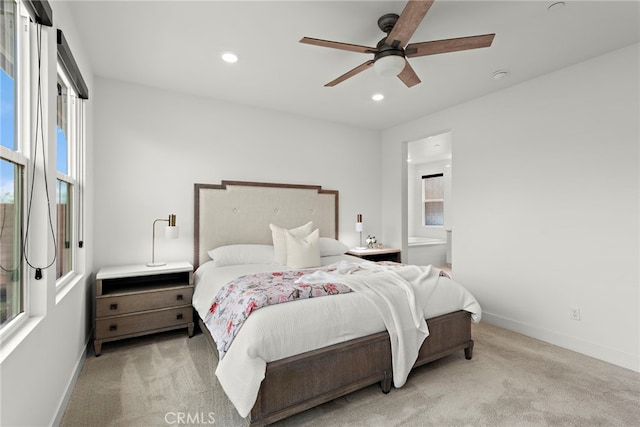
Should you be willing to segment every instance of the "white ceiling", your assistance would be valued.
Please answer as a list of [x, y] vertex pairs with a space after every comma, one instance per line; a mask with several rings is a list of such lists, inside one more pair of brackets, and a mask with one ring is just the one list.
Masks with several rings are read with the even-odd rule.
[[408, 154], [407, 161], [414, 165], [431, 162], [438, 162], [452, 159], [452, 136], [451, 132], [446, 132], [441, 134], [428, 136], [428, 137], [415, 141], [410, 142], [408, 145]]
[[[385, 35], [377, 27], [377, 18], [386, 13], [401, 13], [406, 1], [70, 1], [69, 5], [95, 75], [135, 83], [247, 105], [275, 110], [372, 129], [385, 129], [628, 45], [639, 42], [639, 1], [565, 1], [565, 6], [551, 12], [546, 8], [554, 1], [467, 1], [437, 0], [410, 41], [418, 42], [496, 32], [493, 45], [488, 48], [416, 58], [409, 60], [423, 82], [409, 90], [396, 78], [383, 79], [370, 69], [332, 88], [322, 86], [373, 56], [298, 43], [303, 36], [373, 46]], [[236, 52], [241, 59], [234, 65], [220, 61], [220, 53], [228, 50]], [[497, 70], [509, 71], [507, 78], [497, 81], [490, 76]], [[373, 102], [370, 97], [378, 91], [386, 96], [382, 102]]]

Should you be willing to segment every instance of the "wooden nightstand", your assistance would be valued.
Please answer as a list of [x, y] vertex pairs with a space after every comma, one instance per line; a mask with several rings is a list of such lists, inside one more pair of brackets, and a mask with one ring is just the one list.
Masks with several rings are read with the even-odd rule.
[[144, 265], [109, 267], [101, 269], [96, 276], [95, 323], [95, 332], [94, 347], [96, 356], [100, 355], [103, 342], [112, 341], [180, 328], [187, 327], [190, 338], [194, 331], [192, 302], [193, 288], [193, 266], [187, 262], [178, 262], [156, 267], [149, 267]]
[[401, 250], [393, 248], [371, 249], [358, 249], [354, 248], [346, 252], [347, 254], [371, 261], [386, 261], [401, 262]]

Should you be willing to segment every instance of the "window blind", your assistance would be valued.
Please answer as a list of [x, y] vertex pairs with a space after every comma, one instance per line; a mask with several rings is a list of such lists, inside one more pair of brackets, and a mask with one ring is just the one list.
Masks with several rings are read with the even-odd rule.
[[53, 22], [52, 10], [47, 0], [23, 0], [23, 2], [34, 21], [42, 25], [51, 27]]
[[57, 35], [58, 57], [60, 62], [65, 70], [66, 74], [71, 81], [75, 91], [80, 99], [88, 99], [88, 89], [67, 42], [61, 29], [57, 29]]

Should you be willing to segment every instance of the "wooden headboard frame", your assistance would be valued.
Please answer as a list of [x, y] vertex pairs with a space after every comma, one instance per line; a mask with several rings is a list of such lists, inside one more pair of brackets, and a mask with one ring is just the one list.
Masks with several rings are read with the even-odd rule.
[[272, 235], [268, 224], [275, 224], [282, 227], [293, 228], [313, 220], [314, 228], [319, 228], [321, 237], [329, 237], [338, 239], [339, 221], [339, 190], [323, 190], [322, 186], [235, 181], [222, 180], [220, 184], [194, 184], [194, 268], [209, 260], [207, 251], [220, 246], [234, 244], [272, 244]]

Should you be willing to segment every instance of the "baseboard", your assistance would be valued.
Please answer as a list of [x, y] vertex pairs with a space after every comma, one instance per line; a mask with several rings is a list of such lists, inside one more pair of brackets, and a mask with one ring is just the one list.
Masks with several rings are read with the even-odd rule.
[[76, 384], [81, 372], [85, 362], [87, 354], [89, 342], [92, 340], [88, 339], [85, 344], [79, 358], [76, 363], [73, 374], [66, 389], [65, 393], [59, 405], [58, 410], [52, 426], [59, 426], [61, 423], [68, 404], [74, 390]]
[[640, 357], [590, 342], [585, 341], [532, 325], [527, 324], [483, 311], [481, 319], [487, 323], [507, 329], [573, 351], [628, 369], [636, 372], [640, 372]]

